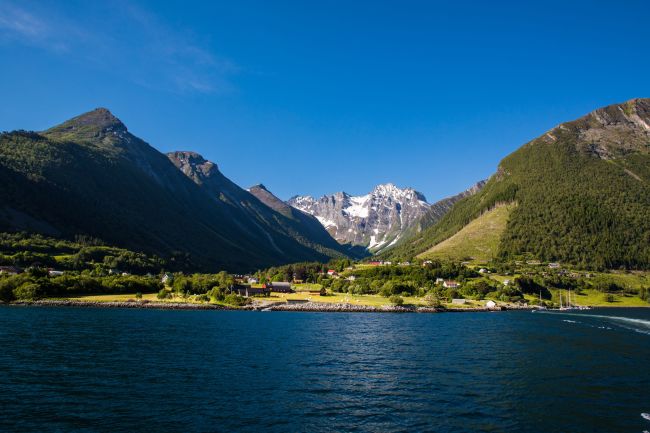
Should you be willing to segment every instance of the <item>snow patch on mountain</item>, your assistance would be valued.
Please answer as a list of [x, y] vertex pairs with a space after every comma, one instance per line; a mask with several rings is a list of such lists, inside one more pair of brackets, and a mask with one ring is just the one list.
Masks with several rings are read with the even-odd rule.
[[340, 192], [317, 199], [310, 196], [295, 196], [287, 202], [292, 206], [315, 216], [338, 242], [344, 244], [364, 245], [373, 252], [377, 252], [395, 243], [397, 238], [422, 215], [431, 207], [426, 201], [425, 196], [411, 188], [400, 188], [391, 183], [377, 185], [369, 194], [358, 196], [352, 196], [344, 192]]

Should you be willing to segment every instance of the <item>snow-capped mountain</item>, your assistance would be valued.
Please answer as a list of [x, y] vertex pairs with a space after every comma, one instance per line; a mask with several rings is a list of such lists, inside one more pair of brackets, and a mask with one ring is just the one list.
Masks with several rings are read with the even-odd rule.
[[310, 196], [296, 196], [287, 201], [291, 206], [315, 216], [336, 240], [344, 244], [363, 245], [373, 252], [378, 252], [397, 242], [403, 232], [424, 214], [430, 207], [423, 194], [411, 188], [400, 189], [392, 183], [378, 185], [371, 193], [361, 196], [352, 196], [344, 192], [340, 192], [317, 199]]

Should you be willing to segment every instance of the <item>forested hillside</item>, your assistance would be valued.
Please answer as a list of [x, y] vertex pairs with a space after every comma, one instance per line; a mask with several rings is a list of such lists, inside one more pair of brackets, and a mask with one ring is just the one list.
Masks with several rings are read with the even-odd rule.
[[498, 256], [504, 260], [527, 256], [544, 260], [569, 262], [587, 268], [649, 268], [650, 262], [650, 99], [635, 99], [623, 104], [618, 104], [599, 109], [577, 120], [560, 125], [526, 145], [502, 160], [496, 173], [479, 193], [461, 200], [435, 225], [403, 242], [390, 252], [390, 256], [405, 257], [418, 255], [453, 235], [470, 222], [499, 203], [516, 203], [499, 244]]
[[19, 231], [34, 232], [69, 239], [82, 235], [100, 239], [104, 243], [160, 256], [181, 268], [192, 267], [196, 269], [244, 271], [270, 265], [307, 260], [328, 260], [330, 256], [298, 242], [290, 236], [264, 227], [264, 221], [254, 218], [239, 207], [217, 200], [176, 168], [169, 159], [142, 140], [129, 133], [125, 125], [105, 109], [97, 109], [41, 133], [17, 131], [0, 134], [0, 231]]

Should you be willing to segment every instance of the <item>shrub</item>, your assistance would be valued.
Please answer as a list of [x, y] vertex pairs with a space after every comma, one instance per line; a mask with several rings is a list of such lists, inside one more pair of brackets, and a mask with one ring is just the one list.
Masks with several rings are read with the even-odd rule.
[[158, 292], [157, 297], [159, 299], [166, 299], [171, 298], [171, 293], [165, 289], [163, 289]]
[[38, 299], [42, 297], [42, 290], [38, 284], [32, 283], [27, 282], [18, 287], [13, 291], [14, 295], [17, 299], [24, 300], [34, 300]]
[[404, 302], [403, 298], [397, 295], [393, 295], [389, 297], [389, 302], [395, 306], [401, 306], [405, 303]]
[[425, 304], [430, 307], [432, 307], [436, 308], [441, 306], [441, 304], [440, 300], [436, 294], [432, 293], [427, 293], [424, 297]]
[[247, 298], [240, 296], [236, 294], [229, 294], [225, 296], [224, 301], [227, 304], [235, 306], [242, 306], [247, 304], [248, 302]]

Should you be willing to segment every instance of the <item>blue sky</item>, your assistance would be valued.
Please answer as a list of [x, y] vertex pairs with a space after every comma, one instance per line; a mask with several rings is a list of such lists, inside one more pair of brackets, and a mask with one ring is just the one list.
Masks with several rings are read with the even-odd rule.
[[648, 44], [650, 40], [650, 4], [646, 1], [441, 2], [425, 1], [238, 1], [224, 2], [157, 1], [75, 1], [41, 2], [0, 0], [0, 130], [25, 129], [41, 130], [100, 105], [110, 109], [133, 132], [161, 151], [194, 150], [218, 164], [225, 175], [244, 187], [261, 182], [284, 200], [295, 194], [319, 195], [342, 190], [359, 195], [384, 182], [414, 187], [433, 201], [461, 190], [494, 172], [500, 159], [545, 130], [604, 105], [650, 95]]

